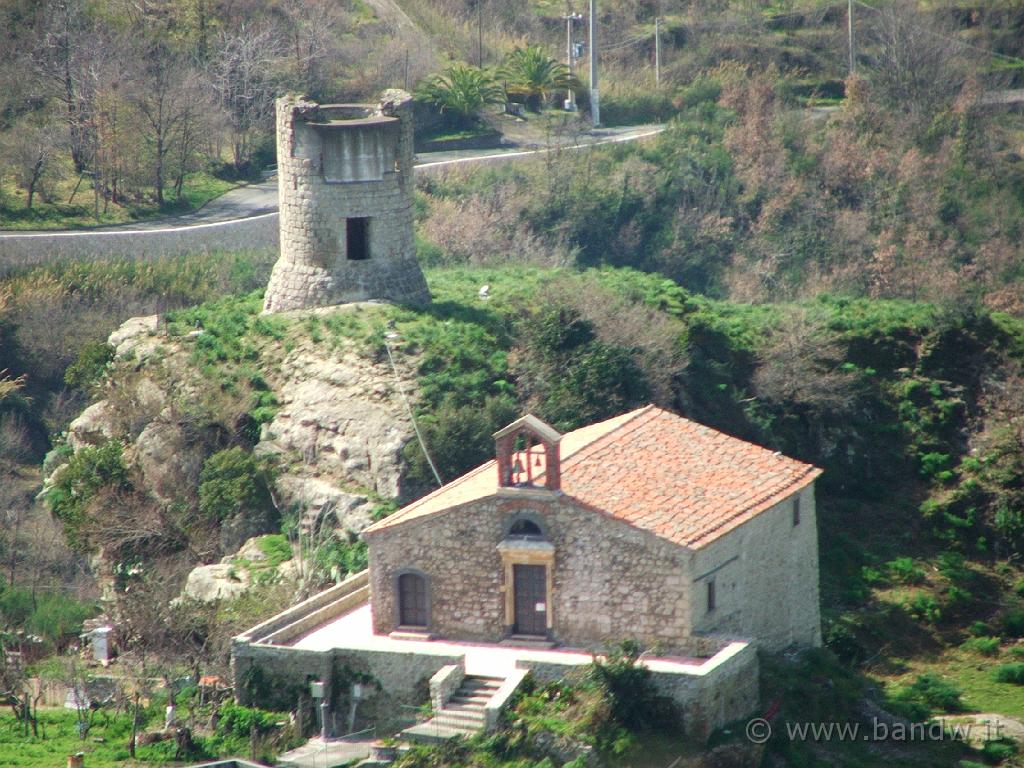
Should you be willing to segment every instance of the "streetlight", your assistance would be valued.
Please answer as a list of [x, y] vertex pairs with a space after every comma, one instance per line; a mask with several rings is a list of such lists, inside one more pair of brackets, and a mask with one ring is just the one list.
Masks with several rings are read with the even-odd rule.
[[[573, 26], [574, 22], [582, 20], [582, 14], [571, 12], [562, 17], [566, 22], [567, 67], [570, 78], [572, 74], [575, 55], [573, 40]], [[574, 90], [570, 84], [567, 90], [567, 97], [564, 103], [564, 109], [567, 111], [576, 111], [576, 103]]]

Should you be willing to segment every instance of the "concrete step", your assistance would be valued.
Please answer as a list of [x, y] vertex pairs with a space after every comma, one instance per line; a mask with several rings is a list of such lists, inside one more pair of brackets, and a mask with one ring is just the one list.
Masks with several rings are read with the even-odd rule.
[[464, 725], [467, 727], [480, 726], [484, 724], [486, 717], [483, 711], [472, 711], [443, 709], [435, 715], [434, 720], [447, 724]]
[[428, 744], [435, 744], [442, 743], [457, 737], [469, 738], [479, 732], [479, 728], [468, 728], [439, 724], [431, 720], [406, 729], [402, 732], [402, 736], [411, 741]]
[[474, 705], [465, 705], [463, 703], [448, 701], [441, 712], [465, 712], [481, 714], [482, 715], [485, 708]]
[[451, 704], [483, 708], [491, 699], [493, 695], [465, 695], [457, 693], [451, 697], [446, 705]]
[[474, 682], [465, 683], [457, 690], [471, 692], [485, 691], [493, 693], [497, 691], [500, 687], [500, 683], [484, 682]]

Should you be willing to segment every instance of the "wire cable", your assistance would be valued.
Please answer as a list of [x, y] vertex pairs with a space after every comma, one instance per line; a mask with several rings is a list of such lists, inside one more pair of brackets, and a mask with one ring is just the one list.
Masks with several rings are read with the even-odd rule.
[[[953, 38], [931, 30], [926, 29], [916, 25], [910, 24], [914, 29], [927, 35], [954, 43], [959, 46], [977, 51], [996, 58], [1019, 64], [1024, 63], [1024, 58], [1016, 57], [1004, 54]], [[851, 0], [855, 5], [879, 14], [883, 13], [883, 9], [878, 8], [860, 0]]]
[[396, 382], [398, 390], [404, 402], [422, 451], [434, 475], [439, 488], [443, 486], [443, 482], [439, 473], [428, 451], [409, 400], [404, 388], [395, 363], [389, 341], [388, 333], [385, 333], [384, 342], [388, 357]]

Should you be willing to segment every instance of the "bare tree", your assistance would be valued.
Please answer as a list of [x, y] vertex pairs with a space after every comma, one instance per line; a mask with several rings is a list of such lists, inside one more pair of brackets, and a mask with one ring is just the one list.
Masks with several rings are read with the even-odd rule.
[[870, 68], [870, 78], [891, 105], [921, 120], [927, 120], [942, 108], [950, 106], [959, 94], [971, 68], [969, 50], [955, 39], [953, 30], [940, 24], [935, 13], [921, 10], [915, 0], [895, 0], [880, 9], [868, 28], [868, 38], [877, 51]]
[[274, 110], [275, 84], [274, 69], [283, 53], [276, 32], [269, 28], [252, 28], [243, 24], [237, 31], [221, 33], [207, 69], [207, 76], [221, 106], [228, 117], [234, 166], [240, 170], [250, 158], [254, 136], [260, 131], [269, 130]]
[[9, 705], [16, 721], [21, 723], [27, 737], [30, 728], [34, 737], [39, 735], [37, 710], [40, 697], [32, 697], [24, 664], [20, 653], [10, 651], [0, 642], [0, 703]]
[[753, 383], [759, 397], [777, 403], [789, 403], [822, 413], [841, 414], [849, 409], [855, 396], [856, 375], [842, 368], [842, 349], [834, 334], [828, 330], [822, 321], [803, 308], [791, 310], [771, 333], [760, 354], [760, 365], [754, 375]]
[[[57, 176], [60, 170], [56, 156], [66, 145], [64, 127], [49, 112], [29, 113], [4, 135], [1, 151], [6, 166], [11, 169], [18, 184], [27, 193], [26, 208], [31, 211], [35, 197], [46, 179]], [[44, 192], [44, 200], [48, 195]]]
[[151, 150], [151, 164], [152, 182], [156, 203], [161, 206], [165, 203], [164, 192], [168, 157], [179, 140], [183, 125], [192, 115], [190, 104], [192, 96], [188, 86], [194, 83], [188, 76], [188, 69], [181, 55], [171, 49], [167, 40], [161, 35], [148, 39], [137, 53], [141, 66], [141, 71], [131, 95], [131, 101], [142, 117], [144, 127]]
[[95, 137], [92, 122], [95, 91], [98, 81], [98, 67], [104, 47], [101, 30], [95, 25], [84, 0], [50, 0], [43, 14], [46, 21], [40, 44], [32, 50], [31, 56], [48, 95], [60, 102], [68, 129], [70, 153], [77, 173], [87, 168], [93, 154]]

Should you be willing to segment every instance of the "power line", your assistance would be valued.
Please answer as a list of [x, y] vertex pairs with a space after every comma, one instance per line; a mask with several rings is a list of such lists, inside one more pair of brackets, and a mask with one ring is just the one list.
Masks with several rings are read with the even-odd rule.
[[393, 357], [389, 341], [389, 334], [385, 332], [384, 342], [388, 357], [396, 382], [398, 390], [403, 400], [407, 410], [422, 451], [434, 475], [439, 488], [443, 486], [443, 482], [435, 465], [429, 453], [426, 445], [421, 433], [410, 402], [406, 394]]
[[600, 53], [612, 51], [639, 43], [652, 37], [654, 33], [648, 33], [639, 36], [598, 48]]
[[[936, 38], [951, 42], [962, 47], [971, 49], [988, 55], [993, 57], [1020, 64], [1024, 63], [1024, 59], [1000, 53], [969, 43], [963, 41], [913, 24], [908, 24], [918, 31]], [[883, 13], [883, 9], [878, 8], [860, 0], [849, 0], [853, 3], [870, 11], [880, 14]]]

